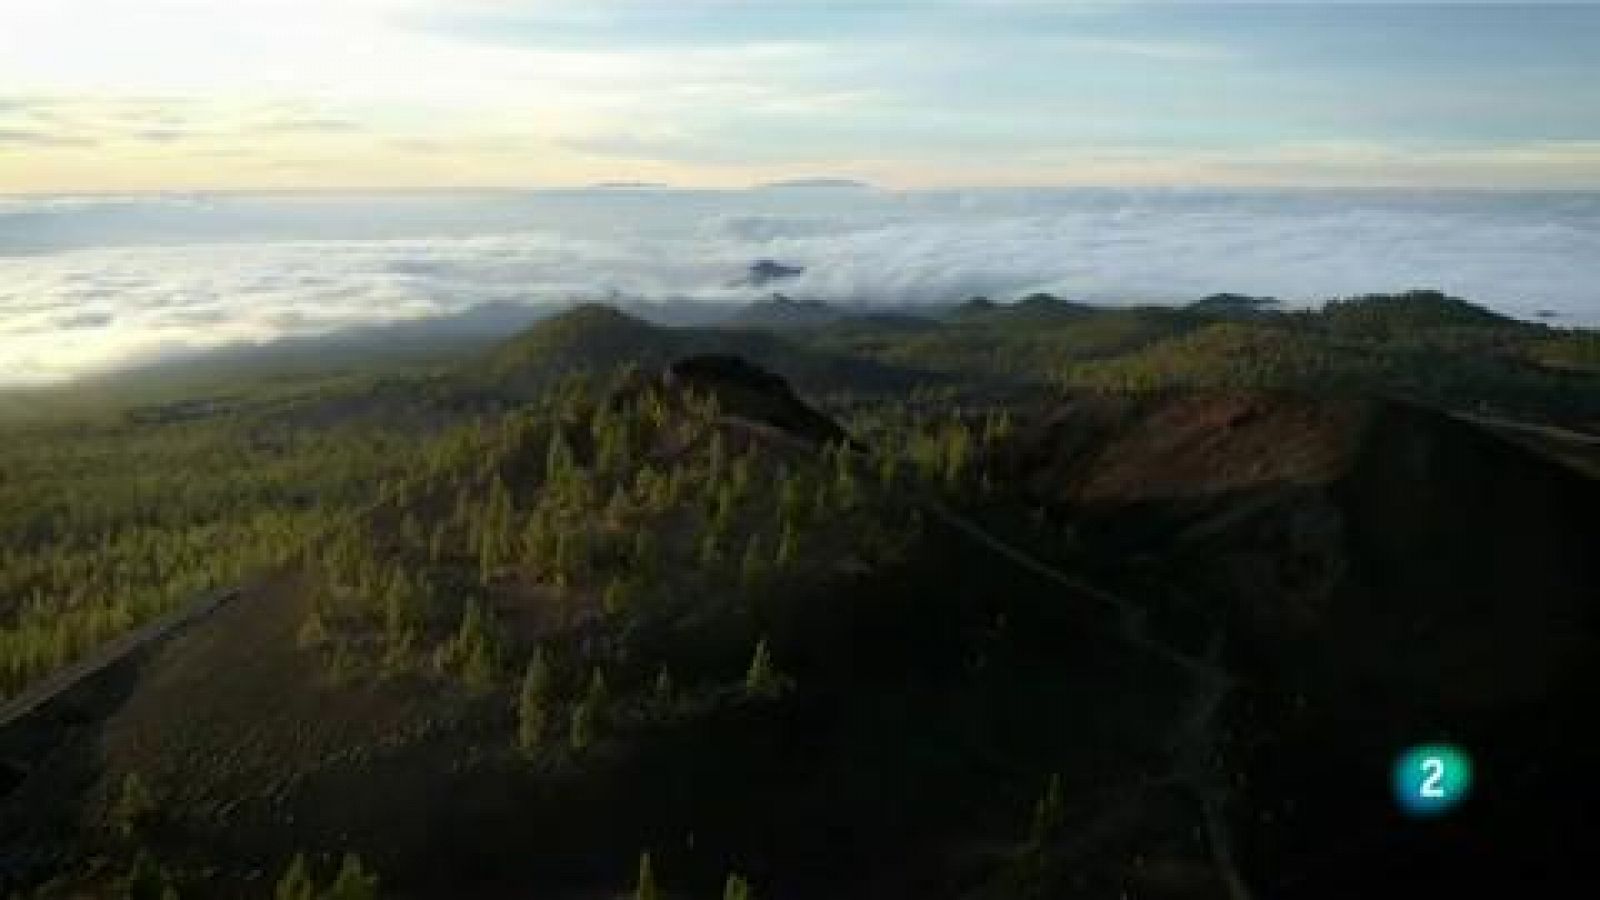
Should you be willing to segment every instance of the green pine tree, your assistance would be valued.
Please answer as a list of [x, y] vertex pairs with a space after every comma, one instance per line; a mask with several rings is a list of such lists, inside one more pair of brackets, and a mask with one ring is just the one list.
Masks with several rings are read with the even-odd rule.
[[640, 855], [638, 872], [634, 894], [634, 900], [660, 900], [659, 890], [656, 883], [650, 852], [646, 851]]
[[675, 706], [675, 688], [668, 668], [664, 663], [659, 669], [652, 688], [653, 701], [658, 711], [669, 714]]
[[633, 535], [632, 559], [634, 570], [642, 576], [647, 576], [655, 571], [657, 564], [657, 549], [653, 535], [648, 528], [640, 527]]
[[785, 471], [780, 475], [778, 492], [779, 496], [778, 508], [780, 520], [785, 523], [797, 521], [804, 515], [805, 510], [801, 489], [798, 480], [798, 476]]
[[759, 534], [752, 534], [748, 542], [741, 562], [740, 571], [741, 582], [748, 588], [758, 583], [765, 573], [765, 557], [763, 556]]
[[445, 539], [445, 527], [444, 523], [439, 523], [431, 531], [428, 547], [428, 558], [431, 563], [437, 564], [443, 556]]
[[611, 578], [602, 596], [602, 608], [606, 615], [615, 617], [626, 611], [630, 593], [627, 582], [619, 574]]
[[569, 741], [571, 749], [576, 752], [581, 752], [587, 749], [593, 740], [594, 723], [595, 713], [588, 701], [584, 700], [575, 705], [572, 710], [570, 721]]
[[605, 510], [606, 520], [614, 524], [619, 524], [623, 522], [629, 509], [628, 495], [620, 482], [614, 488]]
[[141, 777], [136, 773], [129, 773], [124, 777], [116, 800], [111, 811], [111, 822], [115, 830], [124, 837], [131, 837], [149, 822], [156, 810], [156, 804], [152, 794]]
[[329, 635], [325, 621], [319, 610], [313, 607], [301, 624], [297, 632], [296, 639], [298, 647], [307, 648], [321, 645], [328, 640]]
[[770, 698], [778, 695], [781, 691], [781, 682], [773, 663], [767, 640], [763, 638], [758, 642], [746, 673], [745, 686], [747, 694], [758, 697]]
[[570, 563], [571, 554], [568, 534], [565, 530], [561, 530], [556, 533], [553, 550], [550, 561], [550, 572], [552, 582], [558, 587], [566, 587], [569, 581]]
[[492, 684], [494, 675], [494, 665], [491, 645], [485, 640], [478, 640], [468, 645], [462, 671], [463, 678], [469, 686], [479, 689], [486, 689]]
[[786, 521], [782, 525], [774, 564], [781, 569], [787, 566], [795, 559], [797, 541], [794, 528], [790, 522]]
[[385, 635], [392, 644], [412, 631], [418, 617], [415, 610], [416, 600], [416, 590], [403, 570], [396, 570], [390, 581], [385, 594]]
[[964, 423], [958, 421], [946, 430], [944, 476], [947, 483], [954, 485], [959, 481], [967, 466], [970, 443], [970, 432]]
[[570, 742], [573, 750], [582, 751], [592, 744], [604, 722], [609, 702], [609, 692], [603, 671], [597, 666], [593, 670], [583, 699], [574, 707], [571, 722]]
[[553, 485], [557, 484], [564, 479], [572, 464], [571, 452], [565, 440], [562, 430], [558, 424], [552, 431], [546, 454], [546, 480]]
[[1044, 791], [1036, 802], [1033, 815], [1030, 837], [1031, 842], [1036, 845], [1045, 843], [1059, 828], [1064, 812], [1064, 802], [1061, 775], [1053, 774], [1049, 777]]
[[824, 478], [818, 480], [814, 492], [810, 516], [812, 521], [819, 522], [825, 522], [829, 519], [831, 506], [830, 501], [830, 482]]
[[723, 437], [720, 430], [713, 430], [709, 442], [707, 453], [707, 483], [713, 485], [719, 484], [723, 475], [726, 462], [726, 455]]
[[297, 853], [277, 883], [274, 892], [274, 900], [313, 900], [315, 893], [314, 883], [310, 874], [309, 867], [303, 853]]
[[897, 476], [899, 462], [897, 453], [891, 449], [885, 449], [879, 460], [879, 482], [886, 489], [893, 485]]
[[172, 888], [167, 882], [167, 874], [146, 849], [140, 848], [137, 853], [123, 884], [123, 896], [130, 900], [160, 900]]
[[592, 706], [597, 716], [603, 716], [609, 704], [609, 692], [607, 682], [603, 671], [597, 665], [592, 671], [584, 701]]
[[718, 536], [714, 530], [707, 530], [702, 535], [699, 543], [698, 558], [699, 565], [703, 568], [709, 569], [715, 566], [721, 558]]
[[489, 686], [493, 681], [495, 670], [495, 648], [492, 633], [482, 606], [477, 600], [468, 601], [460, 626], [447, 654], [448, 659], [460, 667], [460, 675], [470, 686], [481, 689]]
[[736, 873], [730, 873], [725, 882], [723, 893], [723, 900], [754, 900], [754, 895], [748, 881]]
[[345, 853], [339, 872], [334, 881], [320, 896], [319, 900], [377, 900], [379, 881], [378, 876], [365, 871], [359, 857], [352, 853]]
[[547, 730], [552, 700], [553, 674], [541, 645], [536, 649], [523, 678], [518, 707], [518, 744], [524, 752], [533, 752], [539, 748]]
[[857, 484], [853, 473], [846, 467], [841, 466], [835, 479], [834, 494], [836, 498], [836, 504], [841, 511], [848, 511], [856, 506], [858, 493]]
[[492, 579], [496, 563], [491, 540], [486, 530], [479, 537], [479, 583], [485, 586], [489, 585]]

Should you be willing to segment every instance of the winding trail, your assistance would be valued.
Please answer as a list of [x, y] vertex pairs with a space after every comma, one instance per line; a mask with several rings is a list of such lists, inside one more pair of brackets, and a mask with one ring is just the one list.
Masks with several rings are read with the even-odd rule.
[[1234, 681], [1233, 677], [1215, 664], [1185, 654], [1149, 637], [1144, 627], [1145, 617], [1144, 611], [1124, 599], [1049, 565], [1008, 543], [971, 520], [954, 512], [936, 501], [924, 500], [918, 504], [927, 513], [1017, 565], [1099, 603], [1116, 615], [1118, 622], [1117, 633], [1126, 643], [1141, 648], [1205, 681], [1227, 686]]
[[1186, 671], [1196, 684], [1191, 713], [1176, 733], [1173, 743], [1176, 780], [1188, 787], [1200, 806], [1201, 818], [1216, 871], [1229, 900], [1251, 900], [1254, 896], [1238, 864], [1226, 812], [1230, 791], [1215, 762], [1218, 746], [1216, 726], [1220, 713], [1237, 680], [1219, 664], [1222, 633], [1214, 638], [1204, 659], [1189, 656], [1147, 635], [1144, 612], [1132, 603], [1045, 563], [935, 500], [922, 499], [917, 505], [927, 513], [1015, 565], [1101, 604], [1117, 616], [1117, 634], [1125, 643], [1150, 653]]

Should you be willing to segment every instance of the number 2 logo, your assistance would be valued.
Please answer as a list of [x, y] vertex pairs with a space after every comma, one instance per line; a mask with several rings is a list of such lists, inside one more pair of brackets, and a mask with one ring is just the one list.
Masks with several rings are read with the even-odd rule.
[[1415, 816], [1428, 817], [1446, 814], [1460, 805], [1471, 785], [1473, 778], [1473, 763], [1464, 750], [1449, 744], [1433, 743], [1409, 748], [1397, 758], [1392, 769], [1392, 784], [1395, 800], [1404, 812]]
[[1425, 776], [1419, 786], [1419, 797], [1430, 799], [1441, 799], [1447, 797], [1442, 785], [1445, 769], [1444, 761], [1437, 757], [1427, 757], [1422, 760], [1420, 765]]

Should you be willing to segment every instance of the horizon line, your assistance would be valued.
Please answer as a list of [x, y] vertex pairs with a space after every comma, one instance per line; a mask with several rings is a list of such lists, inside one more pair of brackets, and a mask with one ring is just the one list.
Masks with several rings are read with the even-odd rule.
[[1536, 193], [1567, 194], [1600, 193], [1600, 183], [1584, 186], [1451, 184], [1433, 185], [1379, 184], [1277, 184], [1212, 182], [1162, 183], [1066, 182], [1026, 184], [956, 184], [907, 187], [886, 186], [864, 181], [832, 185], [790, 184], [780, 181], [735, 186], [659, 183], [589, 182], [578, 184], [512, 185], [448, 185], [317, 187], [233, 187], [52, 190], [0, 190], [0, 199], [219, 196], [302, 196], [596, 192], [662, 192], [741, 193], [765, 190], [797, 192], [850, 191], [890, 194], [931, 193], [953, 191], [1050, 191], [1069, 190], [1274, 192], [1467, 193]]

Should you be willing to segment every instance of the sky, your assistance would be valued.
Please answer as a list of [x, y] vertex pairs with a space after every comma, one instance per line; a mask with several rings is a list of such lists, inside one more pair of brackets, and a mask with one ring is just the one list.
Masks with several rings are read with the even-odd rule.
[[625, 180], [726, 188], [795, 177], [850, 177], [893, 188], [1049, 185], [1165, 185], [1600, 188], [1600, 2], [1503, 6], [1480, 3], [1089, 3], [1064, 0], [3, 0], [0, 4], [0, 193], [571, 186]]

